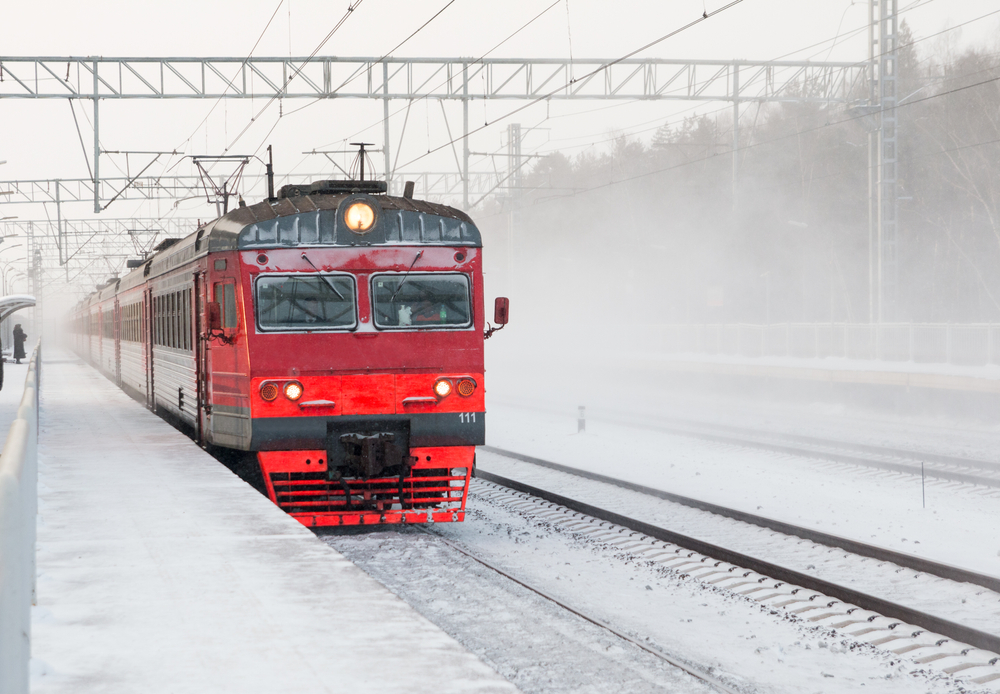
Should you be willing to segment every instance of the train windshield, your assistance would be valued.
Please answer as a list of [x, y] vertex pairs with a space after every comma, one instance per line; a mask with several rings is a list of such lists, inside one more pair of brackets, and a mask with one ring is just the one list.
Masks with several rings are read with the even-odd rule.
[[352, 275], [322, 275], [285, 276], [265, 275], [258, 278], [256, 284], [256, 309], [258, 326], [263, 330], [304, 330], [349, 329], [356, 326], [356, 288]]
[[464, 328], [472, 325], [469, 281], [467, 275], [438, 273], [412, 273], [404, 275], [375, 275], [372, 279], [372, 299], [375, 327], [394, 329], [451, 328]]

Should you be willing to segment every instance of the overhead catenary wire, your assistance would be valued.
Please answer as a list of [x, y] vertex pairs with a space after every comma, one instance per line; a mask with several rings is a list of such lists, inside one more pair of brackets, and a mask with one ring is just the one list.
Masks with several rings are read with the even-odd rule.
[[[564, 0], [554, 0], [553, 2], [501, 41], [469, 64], [474, 65], [481, 63], [489, 55], [498, 49], [555, 7]], [[384, 119], [380, 119], [346, 137], [341, 140], [326, 143], [314, 149], [321, 149], [339, 142], [345, 142], [359, 136], [368, 130], [381, 124]], [[289, 173], [293, 172], [305, 161], [304, 157], [291, 169]], [[390, 114], [390, 118], [404, 111], [407, 107], [403, 107]], [[428, 97], [424, 96], [416, 99], [411, 99], [410, 102], [426, 101]], [[312, 105], [315, 101], [295, 110], [301, 110]], [[437, 85], [436, 89], [446, 84], [447, 80]]]
[[[921, 37], [897, 46], [897, 49], [906, 48], [968, 25], [999, 13], [1000, 10], [995, 10], [926, 36]], [[628, 127], [619, 135], [596, 142], [591, 141], [584, 145], [564, 147], [557, 151], [582, 147], [589, 148], [599, 144], [615, 141], [621, 137], [659, 129], [650, 127], [640, 131], [634, 131], [630, 129], [657, 121], [652, 119]], [[628, 106], [634, 104], [628, 101], [565, 114], [547, 117], [552, 120], [575, 117], [588, 113]], [[839, 41], [842, 36], [838, 29], [837, 35], [770, 59], [772, 61], [778, 61], [808, 49]], [[926, 6], [935, 0], [917, 0], [898, 12], [901, 14]], [[704, 116], [708, 116], [729, 110], [729, 105], [698, 114]], [[581, 139], [592, 139], [596, 134], [591, 134], [564, 138], [554, 141], [563, 141]], [[849, 36], [868, 30], [866, 25], [850, 31], [845, 36]], [[696, 105], [674, 113], [674, 117], [682, 113], [693, 111], [700, 108]], [[857, 61], [855, 65], [859, 66], [869, 61]], [[703, 80], [694, 86], [705, 84], [709, 80]], [[876, 59], [884, 54], [876, 54]], [[676, 91], [686, 87], [678, 87]]]
[[[673, 165], [639, 173], [628, 177], [584, 188], [572, 189], [564, 195], [544, 198], [534, 201], [525, 207], [541, 205], [586, 193], [636, 181], [645, 178], [724, 156], [732, 156], [732, 150], [728, 149], [695, 159]], [[856, 121], [872, 114], [863, 114], [824, 124], [791, 132], [771, 139], [752, 143], [740, 149], [744, 151], [754, 149], [839, 125]], [[988, 84], [1000, 82], [1000, 76], [969, 85], [894, 106], [898, 109]], [[916, 159], [1000, 143], [1000, 138], [938, 150], [912, 157]], [[847, 174], [854, 170], [845, 168], [839, 171], [814, 177], [810, 180], [818, 180]], [[500, 212], [479, 218], [486, 218], [498, 216]]]
[[[733, 0], [721, 8], [704, 14], [696, 19], [618, 58], [604, 64], [580, 77], [572, 79], [562, 85], [495, 119], [493, 124], [507, 119], [531, 106], [546, 100], [563, 90], [582, 80], [586, 80], [616, 65], [717, 15], [741, 3], [745, 0]], [[491, 123], [487, 123], [426, 152], [403, 164], [403, 168], [424, 158], [430, 154], [452, 145], [488, 127]]]
[[279, 89], [251, 119], [235, 138], [223, 149], [223, 154], [228, 153], [232, 148], [252, 126], [256, 121], [285, 90], [290, 83], [298, 76], [305, 67], [347, 21], [364, 0], [355, 0], [354, 4], [349, 4], [345, 13], [329, 32], [319, 43], [310, 54], [307, 59], [286, 78]]
[[[913, 40], [904, 44], [900, 44], [897, 48], [903, 48], [911, 46], [934, 37], [954, 30], [972, 23], [1000, 13], [1000, 10], [995, 10], [966, 21], [956, 26], [950, 27], [930, 35]], [[820, 128], [830, 126], [837, 125], [852, 120], [875, 114], [863, 114], [858, 116], [853, 116], [844, 120], [823, 124], [825, 125], [816, 128], [799, 131], [779, 138], [741, 147], [741, 150], [745, 152], [747, 150], [752, 149], [758, 146], [767, 144], [785, 139], [788, 137], [796, 137], [802, 134], [813, 131]], [[995, 82], [1000, 78], [992, 78], [984, 81], [943, 92], [919, 99], [907, 102], [903, 104], [898, 104], [897, 107], [911, 105], [950, 94], [959, 91]], [[572, 146], [568, 147], [571, 149], [577, 147], [591, 147], [598, 144], [615, 141], [624, 136], [638, 134], [632, 131], [611, 137], [599, 142], [590, 142], [584, 145]], [[975, 72], [951, 77], [941, 81], [941, 83], [967, 78], [971, 75], [980, 74], [994, 69], [996, 68], [985, 68]], [[917, 7], [921, 7], [934, 0], [925, 0], [922, 4], [919, 0], [906, 9], [913, 9]], [[728, 110], [730, 106], [725, 106], [703, 114], [701, 115], [710, 115]], [[704, 161], [708, 158], [702, 158], [684, 162], [681, 166], [696, 163]], [[709, 158], [713, 158], [717, 156], [732, 154], [732, 150], [726, 150], [726, 151], [711, 155]], [[639, 132], [646, 132], [659, 129], [660, 128], [648, 128]], [[639, 176], [650, 175], [658, 172], [647, 172]], [[555, 153], [567, 148], [563, 148], [558, 150], [553, 150], [547, 153]], [[569, 138], [572, 139], [584, 139], [589, 136], [581, 136], [578, 138]], [[786, 54], [774, 60], [777, 60], [792, 54]], [[624, 179], [624, 181], [618, 181], [611, 183], [614, 184], [632, 179]], [[645, 123], [641, 123], [637, 125], [644, 125], [653, 121], [647, 121]], [[610, 184], [603, 184], [597, 187], [603, 187]], [[820, 43], [826, 43], [831, 39], [828, 40]], [[881, 110], [874, 112], [879, 114]], [[816, 46], [820, 44], [812, 44]], [[609, 107], [601, 107], [604, 108], [611, 108]], [[686, 109], [689, 110], [693, 110], [693, 106], [692, 109]], [[588, 137], [593, 137], [592, 135]]]
[[[391, 55], [397, 50], [408, 42], [449, 8], [456, 0], [449, 0], [445, 5], [419, 27], [380, 58], [377, 62], [381, 62]], [[256, 149], [255, 153], [259, 152], [275, 129], [280, 121], [280, 117], [270, 129]], [[356, 78], [358, 73], [364, 68], [360, 67], [338, 87], [332, 91], [337, 92]], [[316, 99], [289, 113], [288, 116], [302, 110], [317, 103], [320, 99]]]
[[[899, 47], [904, 47], [908, 45], [911, 45], [920, 41], [922, 41], [926, 40], [932, 37], [922, 37], [922, 38], [912, 42], [908, 44], [903, 44]], [[938, 35], [951, 30], [959, 27], [953, 27], [940, 32], [936, 33], [938, 34], [930, 35], [933, 36]], [[996, 10], [996, 11], [988, 13], [988, 14], [983, 16], [989, 16], [995, 14], [1000, 11], [1000, 10]], [[957, 26], [962, 26], [977, 20], [969, 20], [969, 21]], [[174, 210], [177, 208], [172, 208], [172, 209], [168, 214], [174, 213]], [[925, 99], [920, 99], [915, 102], [912, 103], [917, 103], [924, 100]], [[928, 3], [923, 3], [923, 5], [916, 5], [918, 6], [922, 6], [927, 4]], [[300, 108], [305, 108], [306, 106], [304, 106]], [[299, 110], [301, 109], [297, 109], [295, 110]], [[652, 130], [651, 128], [648, 130]], [[306, 105], [308, 106], [309, 104]]]

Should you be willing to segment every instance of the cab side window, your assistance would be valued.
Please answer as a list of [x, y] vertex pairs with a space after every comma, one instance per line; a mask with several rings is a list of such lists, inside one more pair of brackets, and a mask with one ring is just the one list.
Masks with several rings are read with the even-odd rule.
[[220, 283], [215, 285], [214, 290], [214, 299], [220, 306], [222, 322], [222, 328], [237, 328], [237, 317], [235, 295], [235, 287], [234, 283]]

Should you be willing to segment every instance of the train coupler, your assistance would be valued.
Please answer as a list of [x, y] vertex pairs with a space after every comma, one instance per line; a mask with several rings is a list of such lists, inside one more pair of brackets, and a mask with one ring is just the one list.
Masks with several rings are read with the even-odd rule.
[[362, 478], [366, 479], [381, 476], [391, 471], [403, 478], [409, 474], [410, 469], [417, 459], [407, 454], [406, 450], [395, 443], [395, 435], [390, 433], [364, 434], [351, 433], [340, 436], [339, 440], [344, 448], [344, 464]]

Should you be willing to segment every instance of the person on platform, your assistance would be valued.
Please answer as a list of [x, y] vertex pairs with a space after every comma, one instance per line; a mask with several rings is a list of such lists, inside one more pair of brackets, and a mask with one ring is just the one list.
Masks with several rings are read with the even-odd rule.
[[16, 324], [13, 330], [14, 349], [13, 356], [16, 364], [20, 364], [20, 360], [26, 358], [24, 346], [27, 336], [20, 324]]

